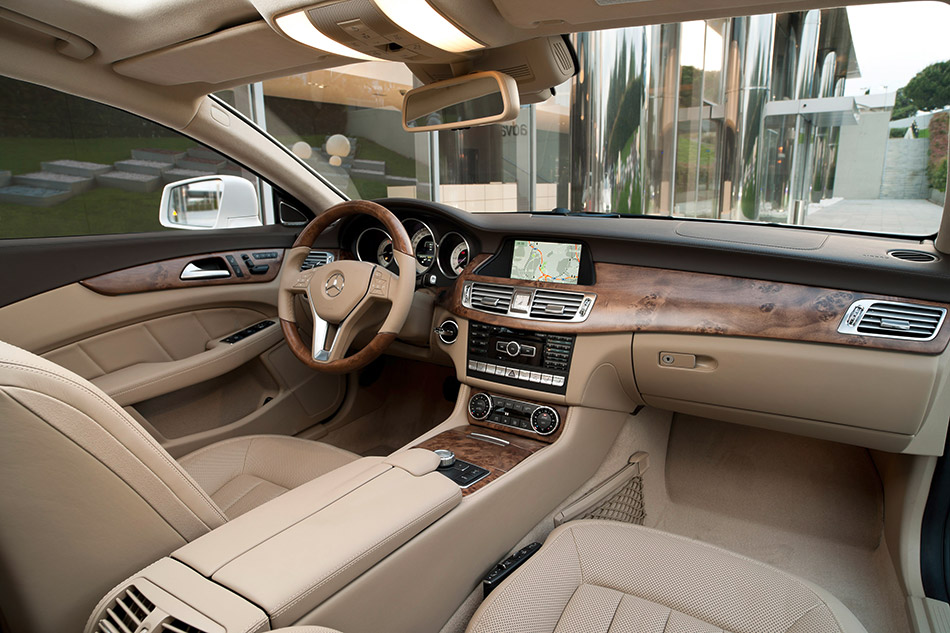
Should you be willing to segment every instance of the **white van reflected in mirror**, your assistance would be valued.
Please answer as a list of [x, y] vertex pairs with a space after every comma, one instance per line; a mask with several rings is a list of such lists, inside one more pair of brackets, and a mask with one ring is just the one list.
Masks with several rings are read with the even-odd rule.
[[520, 100], [517, 84], [511, 76], [495, 71], [486, 71], [437, 82], [416, 88], [406, 93], [403, 102], [403, 127], [410, 132], [421, 132], [435, 130], [464, 128], [514, 120], [518, 115]]
[[191, 230], [202, 230], [262, 226], [256, 189], [253, 183], [241, 177], [228, 175], [198, 177], [171, 183], [164, 187], [159, 213], [161, 226]]

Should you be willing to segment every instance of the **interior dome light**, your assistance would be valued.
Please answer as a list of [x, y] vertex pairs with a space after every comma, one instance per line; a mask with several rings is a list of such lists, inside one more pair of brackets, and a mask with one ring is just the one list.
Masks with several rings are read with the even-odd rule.
[[484, 45], [472, 39], [441, 15], [425, 0], [373, 0], [378, 8], [394, 23], [418, 38], [436, 47], [449, 52], [459, 53], [485, 47]]
[[337, 42], [318, 30], [310, 20], [305, 11], [301, 11], [279, 17], [275, 20], [279, 28], [288, 36], [301, 43], [321, 51], [350, 58], [371, 61], [379, 61], [379, 59], [359, 52]]

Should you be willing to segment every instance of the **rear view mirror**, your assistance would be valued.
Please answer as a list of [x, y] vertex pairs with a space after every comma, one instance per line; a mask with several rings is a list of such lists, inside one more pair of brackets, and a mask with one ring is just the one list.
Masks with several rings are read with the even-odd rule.
[[167, 184], [163, 191], [159, 213], [161, 226], [192, 230], [204, 230], [243, 227], [262, 226], [257, 195], [254, 184], [240, 176], [216, 175], [188, 179]]
[[520, 103], [517, 85], [512, 77], [496, 71], [486, 71], [437, 82], [416, 88], [406, 93], [403, 103], [403, 127], [410, 132], [419, 132], [444, 129], [455, 129], [513, 120], [517, 118]]

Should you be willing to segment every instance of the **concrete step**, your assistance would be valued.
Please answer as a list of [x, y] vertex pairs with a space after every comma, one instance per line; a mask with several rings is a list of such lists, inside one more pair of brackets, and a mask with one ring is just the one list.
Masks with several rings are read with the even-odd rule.
[[0, 187], [0, 203], [18, 204], [37, 207], [49, 207], [64, 202], [76, 194], [69, 191], [39, 187], [34, 187], [19, 185], [10, 186]]
[[386, 169], [386, 162], [382, 161], [362, 159], [353, 159], [352, 164], [353, 168], [369, 171], [375, 171], [381, 173], [385, 173]]
[[10, 171], [0, 171], [0, 187], [5, 187], [10, 183], [12, 179], [12, 175]]
[[15, 184], [44, 189], [51, 189], [65, 191], [76, 194], [86, 191], [94, 186], [94, 178], [41, 171], [28, 174], [14, 176], [13, 179]]
[[57, 160], [55, 161], [47, 161], [41, 162], [42, 171], [47, 172], [69, 175], [92, 178], [98, 175], [112, 170], [111, 165], [72, 160]]
[[163, 180], [166, 184], [177, 181], [192, 178], [204, 176], [211, 176], [216, 175], [214, 172], [176, 168], [165, 171], [162, 175]]
[[186, 157], [188, 153], [178, 150], [146, 148], [141, 149], [132, 149], [131, 154], [133, 159], [148, 161], [153, 161], [171, 163]]
[[207, 160], [224, 161], [227, 159], [217, 152], [213, 150], [203, 147], [192, 147], [187, 150], [187, 155], [190, 157], [203, 159]]
[[115, 169], [119, 171], [161, 176], [164, 172], [174, 168], [174, 163], [157, 161], [132, 159], [128, 160], [118, 161], [114, 164]]
[[224, 167], [227, 161], [220, 159], [211, 159], [192, 157], [186, 157], [175, 161], [175, 165], [179, 168], [189, 170], [194, 170], [214, 172]]
[[162, 176], [128, 171], [120, 171], [116, 170], [105, 174], [101, 174], [96, 177], [96, 182], [101, 186], [115, 188], [133, 192], [144, 193], [155, 191], [162, 185]]
[[394, 186], [407, 186], [411, 185], [413, 186], [418, 184], [418, 180], [415, 178], [392, 176], [387, 176], [386, 181], [387, 185]]

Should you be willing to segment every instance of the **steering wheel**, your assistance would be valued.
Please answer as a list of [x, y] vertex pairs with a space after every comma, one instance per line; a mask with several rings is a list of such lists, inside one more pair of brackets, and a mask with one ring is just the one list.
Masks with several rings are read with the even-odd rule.
[[[329, 373], [347, 373], [364, 367], [381, 355], [397, 336], [408, 316], [415, 287], [415, 262], [409, 237], [404, 227], [392, 213], [381, 205], [367, 201], [346, 201], [332, 207], [308, 224], [285, 256], [280, 278], [278, 302], [278, 313], [284, 335], [290, 348], [299, 359], [313, 369]], [[351, 260], [336, 261], [308, 270], [300, 270], [316, 239], [326, 228], [341, 218], [358, 214], [370, 215], [382, 223], [391, 237], [394, 257], [400, 272], [399, 276], [376, 264]], [[388, 314], [371, 342], [352, 356], [344, 356], [359, 329], [360, 318], [382, 302], [390, 303]], [[294, 309], [295, 295], [305, 295], [312, 314], [314, 326], [312, 343], [309, 350], [298, 333]]]

